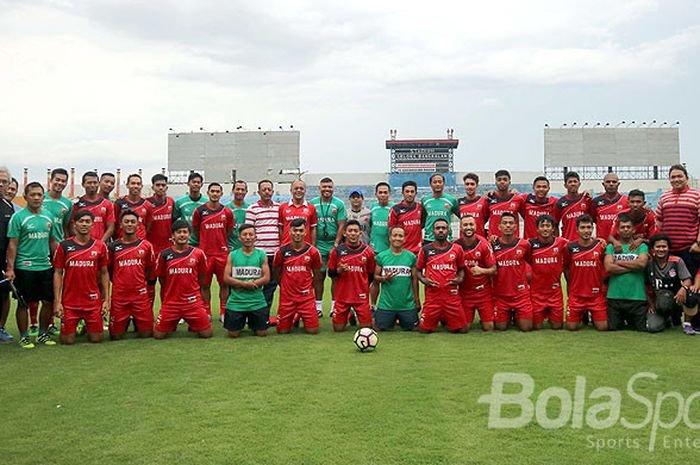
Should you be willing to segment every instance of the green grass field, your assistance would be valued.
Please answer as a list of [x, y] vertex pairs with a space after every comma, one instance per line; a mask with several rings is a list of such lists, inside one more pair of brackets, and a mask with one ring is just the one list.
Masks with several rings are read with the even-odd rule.
[[[532, 423], [522, 429], [488, 429], [488, 406], [477, 402], [480, 396], [489, 393], [495, 372], [523, 372], [532, 376], [536, 384], [533, 399], [546, 388], [560, 385], [573, 395], [576, 375], [587, 377], [586, 397], [597, 387], [610, 386], [623, 392], [622, 415], [637, 422], [648, 412], [644, 405], [626, 396], [626, 383], [636, 372], [649, 371], [658, 375], [656, 382], [639, 381], [636, 391], [654, 401], [658, 391], [679, 391], [684, 398], [700, 388], [695, 356], [700, 339], [683, 336], [679, 330], [653, 335], [628, 332], [600, 334], [588, 329], [577, 334], [547, 331], [525, 334], [513, 330], [497, 334], [452, 334], [382, 333], [376, 353], [361, 354], [354, 349], [351, 333], [333, 334], [327, 317], [322, 320], [322, 335], [310, 336], [298, 333], [286, 336], [228, 338], [218, 322], [213, 340], [199, 340], [182, 328], [167, 341], [129, 339], [125, 341], [23, 350], [16, 344], [0, 346], [0, 356], [5, 375], [1, 396], [4, 429], [0, 437], [0, 461], [4, 464], [74, 464], [79, 462], [145, 464], [492, 464], [679, 464], [695, 460], [700, 447], [664, 447], [663, 438], [700, 440], [700, 431], [683, 426], [658, 432], [655, 452], [648, 451], [651, 426], [632, 431], [617, 424], [605, 430], [564, 428], [549, 430]], [[700, 398], [692, 406], [690, 419], [700, 424]], [[596, 440], [612, 440], [617, 446], [596, 451]], [[674, 408], [669, 400], [663, 419], [671, 422]], [[555, 417], [560, 410], [553, 400], [548, 416]], [[600, 401], [586, 401], [585, 411]], [[508, 408], [505, 412], [515, 416], [518, 409]]]

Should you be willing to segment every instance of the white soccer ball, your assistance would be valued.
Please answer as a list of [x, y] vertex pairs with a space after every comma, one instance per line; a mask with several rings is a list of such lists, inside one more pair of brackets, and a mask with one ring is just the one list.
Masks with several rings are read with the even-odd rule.
[[378, 341], [378, 335], [373, 329], [368, 327], [364, 327], [356, 331], [354, 335], [353, 340], [356, 346], [360, 352], [368, 352], [372, 351], [376, 348]]

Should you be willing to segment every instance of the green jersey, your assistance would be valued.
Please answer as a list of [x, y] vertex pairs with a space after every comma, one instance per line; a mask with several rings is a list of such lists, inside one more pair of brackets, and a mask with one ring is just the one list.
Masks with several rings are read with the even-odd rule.
[[[255, 248], [250, 255], [246, 255], [241, 247], [229, 253], [232, 260], [232, 277], [240, 280], [247, 281], [261, 278], [263, 274], [262, 269], [263, 263], [267, 261], [267, 256], [264, 251]], [[255, 290], [242, 290], [231, 287], [230, 294], [226, 306], [227, 310], [240, 311], [256, 311], [267, 306], [262, 287]]]
[[331, 198], [330, 202], [322, 202], [320, 196], [309, 201], [315, 207], [317, 215], [317, 232], [316, 247], [322, 255], [328, 255], [333, 247], [338, 229], [338, 221], [346, 221], [346, 211], [344, 203], [335, 197]]
[[73, 205], [69, 199], [63, 196], [58, 199], [53, 199], [50, 197], [48, 192], [46, 192], [44, 201], [42, 205], [43, 208], [53, 215], [55, 230], [55, 236], [58, 243], [64, 239], [64, 227], [68, 225], [70, 221], [73, 207]]
[[371, 207], [370, 226], [370, 245], [377, 255], [378, 254], [383, 251], [389, 249], [390, 245], [389, 240], [389, 233], [388, 220], [391, 209], [390, 205], [382, 206], [376, 201]]
[[244, 201], [242, 207], [236, 207], [233, 202], [226, 205], [232, 210], [234, 217], [235, 222], [235, 226], [232, 231], [228, 239], [228, 245], [231, 250], [237, 249], [241, 247], [242, 245], [239, 239], [239, 232], [238, 228], [245, 223], [246, 210], [250, 205]]
[[[175, 201], [173, 212], [173, 221], [180, 219], [182, 219], [186, 221], [191, 228], [192, 226], [192, 218], [195, 209], [209, 200], [201, 194], [199, 199], [195, 200], [191, 198], [189, 194]], [[198, 246], [198, 239], [193, 230], [188, 244], [195, 246]]]
[[[428, 241], [434, 241], [433, 230], [433, 226], [436, 219], [441, 218], [446, 219], [451, 225], [451, 217], [453, 209], [457, 206], [457, 200], [453, 197], [444, 193], [441, 197], [437, 198], [430, 196], [423, 197], [421, 200], [421, 204], [423, 208], [423, 215], [425, 216], [424, 239]], [[450, 226], [448, 238], [451, 241], [452, 235]]]
[[378, 309], [394, 311], [413, 310], [415, 306], [411, 274], [416, 265], [417, 261], [416, 255], [405, 249], [399, 255], [395, 255], [391, 249], [387, 249], [377, 255], [376, 260], [377, 265], [382, 267], [382, 275], [391, 272], [395, 274], [391, 281], [382, 282], [379, 300], [377, 306]]
[[43, 271], [51, 268], [50, 253], [50, 238], [56, 239], [55, 226], [53, 216], [50, 212], [44, 209], [35, 214], [24, 208], [12, 216], [8, 228], [8, 238], [17, 238], [18, 242], [15, 268], [28, 271]]
[[[618, 299], [638, 301], [646, 301], [645, 278], [645, 270], [621, 274], [610, 274], [607, 296], [610, 299]], [[648, 254], [648, 248], [646, 244], [642, 244], [636, 249], [630, 252], [628, 244], [622, 244], [622, 252], [618, 253], [614, 252], [614, 246], [610, 243], [606, 248], [605, 255], [613, 255], [616, 261], [633, 261], [641, 254]]]

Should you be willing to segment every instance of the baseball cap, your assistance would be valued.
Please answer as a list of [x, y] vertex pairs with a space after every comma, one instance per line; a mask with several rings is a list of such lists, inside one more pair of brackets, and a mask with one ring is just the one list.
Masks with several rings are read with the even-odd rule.
[[349, 193], [349, 197], [353, 197], [354, 195], [358, 195], [359, 197], [364, 198], [362, 191], [358, 190], [359, 189], [354, 189]]

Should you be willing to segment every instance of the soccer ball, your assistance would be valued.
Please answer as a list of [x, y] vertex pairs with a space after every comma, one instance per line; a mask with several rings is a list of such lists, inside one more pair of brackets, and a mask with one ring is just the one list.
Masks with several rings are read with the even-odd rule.
[[376, 332], [372, 328], [364, 327], [356, 331], [354, 335], [353, 340], [356, 346], [360, 352], [368, 352], [372, 351], [376, 348], [378, 341], [378, 337]]

